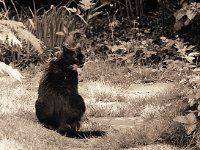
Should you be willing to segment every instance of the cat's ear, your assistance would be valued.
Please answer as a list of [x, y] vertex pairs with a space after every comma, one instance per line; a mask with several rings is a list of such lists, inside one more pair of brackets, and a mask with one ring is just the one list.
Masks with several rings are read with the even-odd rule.
[[64, 54], [68, 54], [69, 53], [69, 49], [64, 45], [62, 46], [62, 50]]
[[66, 55], [74, 55], [75, 52], [71, 49], [64, 45], [62, 46], [63, 54]]

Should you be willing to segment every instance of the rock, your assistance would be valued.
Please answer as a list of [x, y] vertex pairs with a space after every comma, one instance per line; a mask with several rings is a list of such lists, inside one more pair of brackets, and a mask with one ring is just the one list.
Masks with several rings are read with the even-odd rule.
[[91, 118], [89, 119], [100, 124], [105, 124], [109, 125], [118, 130], [121, 129], [128, 129], [133, 128], [137, 126], [142, 123], [143, 123], [144, 120], [140, 117], [102, 117], [98, 118]]
[[127, 94], [131, 97], [136, 99], [139, 98], [152, 98], [162, 96], [162, 97], [167, 96], [173, 97], [179, 93], [179, 91], [177, 87], [174, 83], [156, 83], [154, 84], [133, 84], [130, 86], [129, 86]]

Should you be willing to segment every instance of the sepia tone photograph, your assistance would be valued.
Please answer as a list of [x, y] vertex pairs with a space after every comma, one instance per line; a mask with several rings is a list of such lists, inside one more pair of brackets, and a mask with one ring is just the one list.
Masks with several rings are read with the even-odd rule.
[[0, 0], [0, 150], [200, 150], [200, 43], [200, 0]]

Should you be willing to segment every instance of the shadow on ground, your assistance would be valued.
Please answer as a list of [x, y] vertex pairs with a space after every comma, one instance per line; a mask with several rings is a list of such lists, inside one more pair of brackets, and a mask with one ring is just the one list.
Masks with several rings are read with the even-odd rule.
[[[106, 132], [104, 131], [97, 130], [95, 131], [79, 131], [71, 133], [69, 133], [63, 136], [65, 136], [71, 138], [82, 139], [91, 138], [100, 137], [106, 135]], [[22, 113], [21, 113], [15, 115], [26, 120], [32, 121], [34, 123], [39, 123], [40, 125], [40, 123], [36, 117], [34, 113], [25, 111]], [[42, 126], [48, 130], [55, 130], [53, 129], [48, 127], [44, 127], [41, 123], [41, 127]]]
[[67, 137], [79, 139], [85, 139], [88, 138], [86, 139], [90, 138], [101, 137], [107, 134], [106, 133], [105, 131], [78, 131], [74, 133], [72, 133], [65, 135]]

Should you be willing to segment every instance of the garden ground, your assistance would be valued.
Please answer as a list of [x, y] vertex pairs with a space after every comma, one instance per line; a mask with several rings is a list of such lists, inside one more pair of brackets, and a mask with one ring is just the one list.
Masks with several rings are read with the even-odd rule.
[[[34, 105], [37, 98], [37, 89], [39, 84], [39, 80], [42, 74], [41, 72], [37, 72], [34, 76], [28, 77], [27, 73], [25, 74], [26, 78], [20, 83], [6, 76], [0, 78], [1, 87], [0, 90], [0, 102], [1, 106], [0, 129], [0, 149], [9, 150], [18, 150], [31, 149], [36, 150], [55, 149], [75, 149], [103, 149], [115, 150], [120, 149], [147, 150], [154, 149], [173, 150], [181, 148], [188, 149], [191, 145], [191, 139], [187, 139], [176, 137], [176, 133], [177, 129], [181, 130], [180, 126], [171, 120], [185, 108], [185, 104], [178, 99], [181, 95], [181, 87], [176, 83], [169, 82], [163, 83], [161, 79], [156, 83], [141, 84], [135, 83], [124, 84], [122, 77], [117, 74], [113, 75], [113, 80], [108, 81], [106, 76], [112, 72], [106, 74], [102, 68], [109, 70], [109, 65], [106, 69], [102, 64], [98, 63], [99, 68], [93, 64], [86, 64], [81, 75], [79, 87], [79, 92], [84, 98], [87, 106], [87, 110], [82, 124], [81, 131], [105, 131], [107, 135], [100, 137], [95, 137], [80, 139], [68, 138], [60, 135], [56, 132], [45, 128], [39, 123], [35, 115]], [[145, 74], [141, 72], [136, 81], [139, 81], [142, 75], [145, 78], [154, 79], [165, 75], [161, 74], [149, 77], [152, 71], [145, 72], [143, 67]], [[99, 75], [99, 79], [95, 79], [95, 72], [97, 78]], [[138, 70], [137, 67], [133, 72]], [[117, 84], [116, 80], [120, 81]]]

